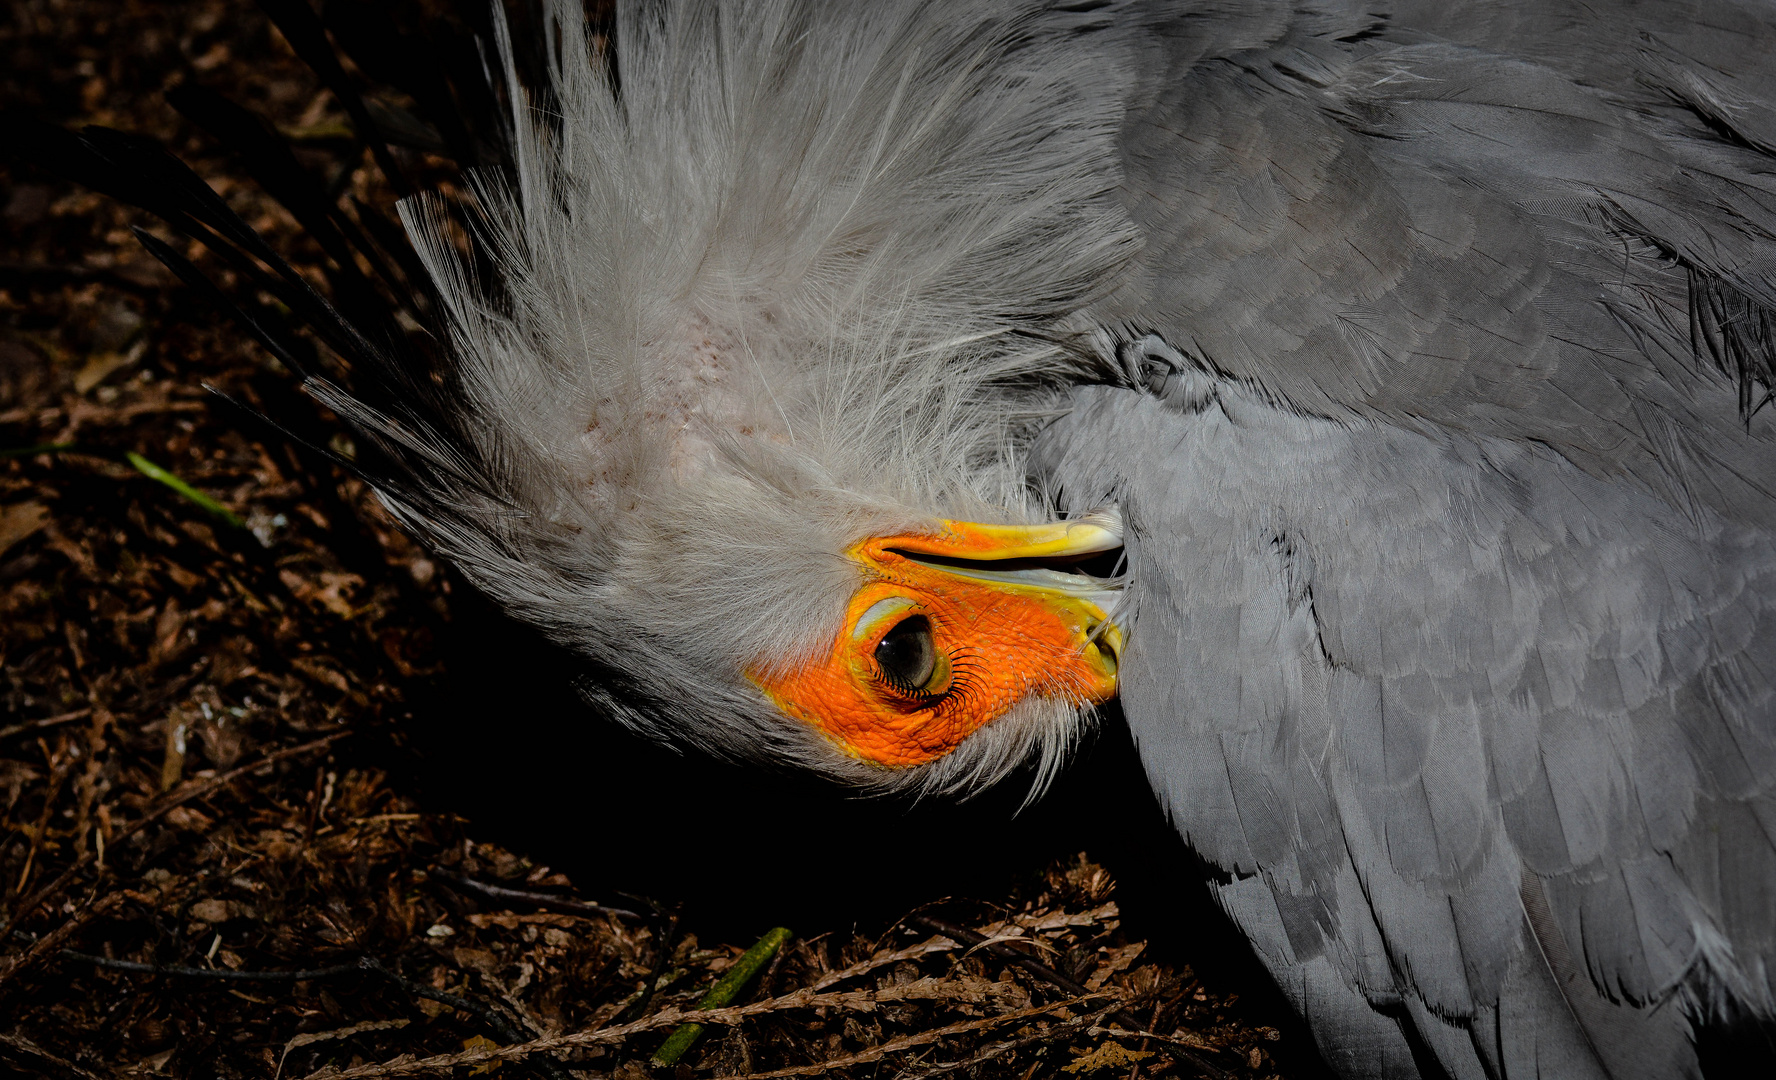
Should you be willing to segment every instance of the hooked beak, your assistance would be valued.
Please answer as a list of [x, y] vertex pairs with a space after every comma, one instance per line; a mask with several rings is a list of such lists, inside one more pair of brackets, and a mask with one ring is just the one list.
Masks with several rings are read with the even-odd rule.
[[1040, 603], [1075, 629], [1080, 656], [1111, 684], [1112, 694], [1123, 646], [1123, 633], [1114, 618], [1123, 585], [1116, 579], [1123, 542], [1122, 520], [1114, 509], [1104, 509], [1076, 519], [1028, 526], [995, 525], [945, 520], [937, 533], [869, 539], [856, 549], [857, 556], [881, 566], [898, 559], [947, 575], [990, 584]]

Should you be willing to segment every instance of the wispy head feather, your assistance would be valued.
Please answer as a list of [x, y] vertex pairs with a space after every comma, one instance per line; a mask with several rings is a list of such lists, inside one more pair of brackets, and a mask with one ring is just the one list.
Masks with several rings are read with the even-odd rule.
[[[461, 417], [429, 431], [395, 425], [324, 386], [326, 402], [424, 467], [386, 495], [394, 509], [494, 597], [588, 659], [587, 694], [628, 724], [728, 754], [796, 762], [872, 785], [953, 790], [1002, 774], [1034, 754], [1048, 777], [1079, 725], [1072, 708], [1033, 701], [974, 736], [953, 756], [892, 777], [836, 753], [818, 733], [786, 720], [741, 674], [749, 663], [807, 655], [829, 641], [859, 572], [841, 553], [863, 537], [917, 529], [940, 517], [1023, 522], [1047, 511], [1028, 491], [1020, 453], [1045, 394], [1080, 370], [1069, 323], [1132, 251], [1135, 234], [1113, 198], [1124, 36], [1108, 10], [1083, 15], [1037, 3], [879, 2], [861, 6], [794, 0], [620, 4], [610, 48], [589, 45], [578, 2], [549, 0], [551, 84], [535, 97], [511, 80], [512, 169], [476, 175], [461, 209], [424, 197], [403, 204], [403, 219], [440, 296]], [[453, 211], [499, 273], [497, 290], [477, 281], [452, 237]]]

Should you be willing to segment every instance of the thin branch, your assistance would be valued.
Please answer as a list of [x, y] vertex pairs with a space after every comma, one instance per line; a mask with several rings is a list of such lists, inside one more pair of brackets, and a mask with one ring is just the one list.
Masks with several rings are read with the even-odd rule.
[[[819, 994], [807, 989], [744, 1006], [702, 1011], [691, 1008], [669, 1008], [637, 1021], [558, 1036], [545, 1037], [521, 1044], [492, 1048], [480, 1048], [419, 1059], [404, 1057], [377, 1064], [368, 1064], [341, 1071], [324, 1068], [303, 1080], [362, 1080], [373, 1077], [398, 1076], [439, 1071], [460, 1066], [521, 1059], [531, 1054], [619, 1042], [639, 1033], [677, 1025], [691, 1020], [703, 1024], [735, 1024], [749, 1017], [790, 1009], [831, 1007], [838, 1008], [874, 1008], [878, 1002], [897, 999], [892, 986], [881, 991]], [[892, 1052], [931, 1042], [951, 1035], [1048, 1014], [1061, 1009], [1108, 998], [1122, 1000], [1119, 994], [1102, 992], [974, 1020], [884, 1043], [863, 1053], [849, 1063], [869, 1062]], [[801, 1075], [841, 1066], [838, 1062], [757, 1075], [761, 1077]]]
[[656, 937], [661, 943], [654, 964], [647, 977], [647, 981], [640, 996], [632, 1005], [618, 1013], [617, 1019], [643, 1016], [658, 988], [662, 977], [670, 963], [676, 945], [679, 920], [676, 915], [664, 916], [664, 926], [656, 923], [655, 930]]
[[[776, 927], [769, 931], [742, 956], [731, 965], [699, 1001], [697, 1006], [700, 1010], [724, 1007], [742, 993], [761, 969], [778, 955], [781, 948], [792, 936], [788, 928]], [[690, 1023], [677, 1028], [651, 1059], [655, 1065], [673, 1065], [699, 1040], [704, 1028], [702, 1024]]]
[[867, 973], [881, 967], [902, 961], [916, 959], [933, 953], [951, 951], [961, 948], [961, 944], [943, 935], [938, 935], [916, 945], [883, 955], [873, 956], [843, 969], [824, 974], [811, 985], [814, 990], [822, 990], [829, 986]]
[[[1060, 1041], [1076, 1034], [1082, 1029], [1101, 1031], [1097, 1024], [1106, 1016], [1124, 1007], [1122, 1002], [1114, 1002], [1094, 1012], [1052, 1025], [1045, 1031], [992, 1044], [969, 1058], [935, 1065], [919, 1072], [905, 1075], [901, 1080], [921, 1080], [973, 1067], [991, 1059], [1029, 1046]], [[824, 1062], [827, 1068], [839, 1067], [846, 1062]], [[754, 1074], [759, 1077], [784, 1074]], [[734, 1080], [754, 1080], [751, 1076]], [[1119, 1031], [1117, 1035], [1127, 1034]]]
[[93, 710], [89, 707], [40, 719], [19, 722], [0, 728], [0, 739], [5, 739], [24, 732], [42, 729], [81, 719], [91, 714]]
[[[921, 914], [908, 917], [907, 922], [944, 935], [974, 947], [979, 947], [1018, 965], [1027, 971], [1059, 988], [1075, 995], [1090, 992], [1084, 985], [1020, 951], [959, 926]], [[1228, 1074], [1176, 1040], [1162, 1040], [1164, 1052], [1174, 1060], [1213, 1080], [1224, 1080]], [[1111, 1014], [1116, 1021], [1132, 1031], [1144, 1027], [1126, 1010], [1119, 1009]]]
[[493, 900], [517, 902], [564, 914], [586, 917], [605, 916], [646, 921], [652, 916], [626, 909], [590, 903], [552, 894], [516, 889], [456, 875], [434, 867], [429, 870], [429, 875], [459, 890]]
[[[413, 995], [433, 1000], [475, 1016], [482, 1020], [502, 1042], [509, 1044], [524, 1044], [536, 1039], [536, 1032], [519, 1028], [497, 1011], [464, 997], [439, 990], [401, 975], [374, 958], [365, 957], [353, 966], [381, 976]], [[538, 1056], [536, 1064], [550, 1080], [573, 1080], [561, 1064], [548, 1054]]]
[[[1006, 1022], [1054, 1011], [1075, 1002], [1063, 1002], [1054, 1005], [953, 1024], [887, 1041], [853, 1055], [805, 1065], [744, 1075], [733, 1080], [773, 1080], [786, 1077], [814, 1075], [836, 1069], [874, 1062], [889, 1054], [938, 1041], [951, 1035], [963, 1034]], [[1093, 1024], [1107, 1013], [1121, 1006], [1121, 1001], [1086, 1016], [1063, 1021], [1048, 1032], [1034, 1037], [998, 1044], [972, 1060], [938, 1066], [927, 1076], [971, 1065], [1015, 1048], [1011, 1043], [1022, 1045], [1064, 1037], [1078, 1028]]]
[[61, 945], [86, 925], [119, 904], [124, 898], [123, 893], [113, 893], [87, 905], [78, 913], [55, 930], [38, 940], [21, 956], [12, 961], [4, 971], [0, 971], [0, 990], [22, 973], [37, 965], [59, 949]]
[[79, 1080], [105, 1080], [101, 1075], [47, 1051], [16, 1030], [0, 1035], [0, 1056], [11, 1056], [2, 1052], [8, 1050], [31, 1061], [35, 1067], [41, 1069], [45, 1064]]
[[[273, 753], [256, 762], [239, 767], [183, 792], [171, 794], [157, 806], [115, 836], [109, 843], [114, 849], [176, 808], [192, 800], [207, 796], [245, 776], [285, 759], [325, 747], [349, 735], [351, 731], [338, 731], [314, 740]], [[0, 929], [17, 925], [32, 913], [42, 903], [58, 894], [78, 872], [95, 858], [94, 851], [89, 850], [78, 857], [54, 879], [17, 905]], [[100, 869], [101, 878], [109, 873], [109, 869]]]
[[[505, 1044], [523, 1044], [535, 1039], [537, 1033], [519, 1028], [497, 1011], [467, 998], [436, 989], [405, 977], [372, 957], [322, 968], [279, 971], [249, 971], [199, 968], [122, 960], [63, 949], [58, 952], [61, 957], [91, 964], [106, 969], [189, 978], [242, 982], [287, 982], [315, 980], [350, 974], [370, 973], [383, 977], [414, 996], [434, 1000], [478, 1018]], [[543, 1055], [536, 1064], [553, 1080], [571, 1080], [570, 1076], [551, 1058]], [[55, 935], [49, 935], [32, 950], [33, 954], [53, 948]], [[114, 894], [103, 902], [107, 908], [123, 895]], [[72, 922], [62, 930], [76, 925]]]
[[1077, 981], [1025, 953], [998, 941], [992, 941], [980, 934], [957, 925], [922, 914], [908, 916], [905, 921], [929, 932], [943, 935], [972, 948], [982, 948], [996, 956], [1016, 964], [1037, 977], [1071, 994], [1078, 995], [1090, 993], [1089, 989]]
[[[523, 1044], [536, 1039], [536, 1032], [519, 1028], [499, 1012], [463, 996], [442, 991], [404, 976], [375, 959], [367, 957], [354, 962], [313, 969], [278, 971], [249, 971], [199, 968], [115, 959], [64, 949], [59, 954], [64, 958], [92, 964], [105, 969], [189, 978], [239, 982], [287, 982], [315, 980], [350, 974], [373, 974], [386, 979], [413, 996], [433, 1000], [478, 1018], [505, 1044]], [[535, 1064], [552, 1080], [572, 1080], [559, 1063], [544, 1054]], [[32, 952], [37, 952], [52, 944], [46, 937]], [[112, 894], [119, 900], [122, 894]]]
[[1094, 1035], [1112, 1035], [1117, 1037], [1146, 1039], [1194, 1050], [1221, 1053], [1231, 1053], [1227, 1049], [1212, 1046], [1198, 1036], [1194, 1036], [1190, 1039], [1181, 1038], [1175, 1035], [1162, 1035], [1151, 1031], [1143, 1030], [1110, 1029], [1101, 1027], [1093, 1027], [1086, 1033]]
[[[277, 971], [262, 971], [204, 968], [125, 960], [61, 948], [57, 955], [61, 958], [89, 964], [105, 969], [147, 974], [226, 981], [256, 982], [301, 981], [327, 978], [361, 971], [360, 962], [354, 962], [321, 968]], [[51, 939], [45, 938], [38, 948]]]

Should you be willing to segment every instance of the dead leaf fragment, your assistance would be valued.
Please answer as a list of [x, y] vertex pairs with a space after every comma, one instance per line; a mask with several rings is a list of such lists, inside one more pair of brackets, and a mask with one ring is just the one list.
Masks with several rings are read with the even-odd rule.
[[319, 1042], [346, 1038], [364, 1032], [397, 1029], [407, 1026], [410, 1022], [407, 1018], [384, 1021], [367, 1021], [343, 1028], [326, 1031], [299, 1034], [290, 1039], [284, 1046], [274, 1078], [281, 1074], [285, 1059], [293, 1049]]
[[190, 726], [189, 718], [177, 709], [170, 711], [166, 721], [164, 746], [159, 789], [164, 792], [176, 786], [183, 777], [187, 755]]
[[241, 901], [210, 898], [198, 901], [192, 904], [188, 910], [191, 917], [212, 924], [218, 924], [237, 919], [251, 919], [257, 917], [257, 911], [252, 905]]
[[1101, 989], [1111, 976], [1128, 968], [1133, 961], [1145, 949], [1145, 942], [1137, 942], [1117, 949], [1111, 950], [1105, 960], [1099, 964], [1086, 983], [1088, 989], [1095, 990]]
[[228, 921], [231, 914], [231, 907], [229, 901], [217, 899], [205, 899], [191, 905], [189, 912], [193, 918], [210, 923], [219, 923]]
[[1195, 1032], [1184, 1028], [1179, 1028], [1173, 1033], [1172, 1038], [1181, 1043], [1195, 1049], [1214, 1051], [1220, 1048], [1216, 1045]]
[[[484, 1036], [477, 1035], [462, 1041], [463, 1050], [491, 1050], [498, 1049], [500, 1044]], [[496, 1060], [471, 1067], [469, 1075], [478, 1075], [490, 1073], [500, 1068], [503, 1062]]]
[[353, 618], [357, 611], [350, 598], [365, 586], [365, 579], [355, 574], [325, 571], [319, 573], [316, 581], [287, 568], [280, 571], [279, 576], [284, 585], [300, 600], [323, 608], [342, 618]]
[[290, 659], [290, 667], [317, 682], [343, 693], [350, 693], [350, 686], [344, 675], [314, 659], [303, 657]]
[[105, 351], [93, 354], [74, 376], [73, 384], [77, 393], [86, 394], [115, 372], [132, 365], [141, 358], [146, 348], [146, 341], [139, 341], [135, 347], [126, 352]]
[[30, 536], [43, 527], [49, 521], [49, 510], [42, 504], [32, 500], [0, 508], [0, 553], [4, 553], [6, 549]]
[[1130, 1050], [1113, 1041], [1107, 1041], [1096, 1049], [1080, 1057], [1073, 1062], [1062, 1067], [1062, 1071], [1079, 1074], [1132, 1065], [1152, 1055], [1152, 1051]]
[[525, 925], [538, 925], [561, 928], [574, 928], [587, 920], [582, 917], [553, 913], [524, 913], [499, 912], [495, 913], [470, 913], [465, 918], [470, 924], [478, 928], [498, 927], [506, 929], [516, 929]]
[[458, 946], [453, 951], [453, 958], [459, 967], [491, 974], [498, 971], [501, 965], [498, 957], [490, 950], [464, 946]]

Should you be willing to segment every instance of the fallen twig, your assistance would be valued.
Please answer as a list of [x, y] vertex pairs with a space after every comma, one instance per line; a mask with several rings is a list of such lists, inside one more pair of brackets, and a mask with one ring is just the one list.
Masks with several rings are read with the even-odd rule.
[[[464, 997], [439, 990], [401, 975], [375, 959], [366, 957], [353, 966], [381, 976], [411, 994], [439, 1002], [477, 1017], [503, 1042], [510, 1044], [524, 1044], [536, 1039], [536, 1033], [519, 1027], [495, 1010]], [[535, 1064], [552, 1080], [573, 1080], [563, 1067], [549, 1055], [543, 1054]]]
[[435, 867], [429, 870], [429, 875], [463, 891], [494, 900], [513, 901], [565, 914], [581, 916], [606, 916], [639, 920], [650, 920], [653, 916], [626, 909], [591, 903], [545, 893], [516, 889], [456, 875]]
[[[348, 974], [369, 973], [381, 976], [414, 996], [430, 999], [477, 1017], [506, 1044], [522, 1044], [535, 1039], [537, 1033], [519, 1028], [499, 1012], [464, 997], [442, 991], [407, 978], [373, 958], [313, 969], [262, 971], [199, 968], [116, 959], [61, 948], [59, 956], [108, 969], [189, 978], [242, 982], [293, 982], [328, 978]], [[121, 892], [90, 908], [83, 919], [73, 921], [41, 940], [25, 958], [0, 977], [1, 983], [38, 954], [45, 954], [76, 928], [123, 898]], [[538, 1065], [553, 1080], [572, 1080], [559, 1064], [546, 1056], [539, 1060]]]
[[[1094, 1012], [1051, 1025], [1047, 1030], [993, 1044], [965, 1059], [933, 1065], [919, 1072], [906, 1075], [901, 1080], [921, 1080], [973, 1067], [993, 1058], [1033, 1045], [1055, 1042], [1075, 1035], [1082, 1029], [1099, 1032], [1098, 1022], [1109, 1014], [1125, 1007], [1123, 1002], [1114, 1002]], [[828, 1062], [827, 1067], [838, 1067], [841, 1062]], [[736, 1078], [736, 1080], [750, 1080], [750, 1078]], [[766, 1077], [774, 1074], [759, 1074]]]
[[[116, 834], [110, 842], [112, 847], [116, 847], [184, 803], [210, 794], [245, 776], [290, 757], [325, 747], [349, 735], [350, 731], [338, 731], [317, 739], [275, 752], [256, 762], [242, 766], [182, 792], [169, 793], [156, 807]], [[54, 879], [18, 904], [0, 929], [16, 925], [31, 914], [44, 901], [58, 894], [75, 875], [95, 858], [94, 851], [89, 851], [80, 855]], [[101, 876], [109, 871], [101, 869]]]
[[980, 934], [957, 925], [921, 914], [916, 914], [908, 917], [905, 921], [933, 933], [941, 934], [967, 946], [984, 949], [1008, 961], [1015, 963], [1030, 973], [1071, 994], [1079, 995], [1091, 992], [1084, 985], [1029, 955], [998, 941], [992, 941]]
[[46, 1064], [80, 1080], [104, 1080], [100, 1075], [48, 1051], [16, 1031], [0, 1034], [0, 1048], [10, 1050], [30, 1060], [39, 1068]]
[[1192, 1034], [1191, 1038], [1181, 1038], [1176, 1035], [1162, 1035], [1151, 1031], [1141, 1030], [1110, 1029], [1099, 1027], [1093, 1027], [1086, 1033], [1094, 1035], [1111, 1035], [1122, 1037], [1146, 1039], [1194, 1050], [1202, 1050], [1219, 1053], [1229, 1053], [1227, 1049], [1215, 1047], [1199, 1037]]
[[123, 893], [112, 893], [88, 905], [55, 930], [39, 939], [23, 954], [12, 961], [0, 974], [0, 990], [21, 973], [39, 964], [82, 928], [124, 900]]
[[[719, 1008], [727, 1005], [739, 995], [764, 965], [774, 957], [792, 935], [788, 928], [776, 927], [769, 931], [741, 956], [716, 982], [698, 1003], [698, 1010]], [[692, 1022], [678, 1027], [653, 1056], [656, 1065], [674, 1065], [702, 1034], [704, 1025]]]
[[[344, 1070], [321, 1069], [303, 1080], [359, 1080], [363, 1078], [408, 1075], [497, 1061], [518, 1060], [535, 1053], [620, 1042], [636, 1034], [695, 1020], [702, 1024], [734, 1024], [752, 1016], [799, 1008], [875, 1006], [880, 1001], [900, 1000], [894, 986], [881, 991], [818, 994], [806, 989], [748, 1005], [703, 1011], [671, 1008], [632, 1022], [494, 1048], [478, 1048], [420, 1059], [406, 1056]], [[867, 1062], [894, 1051], [930, 1042], [949, 1035], [1042, 1015], [1090, 1001], [1118, 998], [1114, 993], [1100, 992], [1049, 1004], [978, 1019], [888, 1042], [866, 1051], [852, 1063]], [[840, 1066], [833, 1063], [757, 1075], [762, 1077], [799, 1075]]]
[[[733, 1080], [773, 1080], [777, 1078], [810, 1075], [875, 1061], [889, 1054], [934, 1042], [951, 1035], [968, 1033], [1001, 1023], [1053, 1012], [1084, 999], [1076, 1000], [975, 1020], [961, 1022], [891, 1040], [866, 1049], [856, 1054], [801, 1066], [748, 1074]], [[1121, 1001], [1086, 1016], [1063, 1021], [1054, 1028], [1066, 1028], [1054, 1037], [1047, 1033], [1014, 1042], [1023, 1045], [1069, 1034], [1078, 1027], [1094, 1023], [1108, 1012], [1121, 1007]], [[938, 1067], [932, 1074], [974, 1064], [1016, 1047], [1000, 1043], [972, 1060]]]
[[1051, 911], [1040, 914], [1015, 913], [1008, 919], [981, 927], [979, 931], [992, 937], [1002, 927], [1013, 926], [1032, 931], [1054, 930], [1095, 925], [1119, 918], [1120, 911], [1116, 901], [1108, 901], [1095, 908], [1083, 912]]
[[248, 982], [301, 981], [327, 978], [361, 971], [360, 964], [355, 962], [314, 969], [271, 971], [238, 970], [223, 968], [198, 968], [187, 966], [124, 960], [85, 953], [63, 948], [58, 955], [63, 958], [91, 964], [106, 969], [190, 978]]
[[20, 722], [0, 728], [0, 740], [25, 732], [47, 728], [81, 719], [91, 714], [92, 709], [88, 707], [44, 718]]
[[819, 990], [888, 965], [938, 952], [951, 951], [962, 947], [959, 943], [943, 935], [938, 935], [916, 945], [889, 953], [873, 956], [840, 970], [824, 974], [812, 984], [812, 989]]
[[656, 912], [655, 935], [660, 944], [653, 967], [650, 971], [643, 989], [636, 1001], [618, 1013], [617, 1020], [643, 1016], [660, 985], [661, 977], [669, 966], [676, 944], [679, 921], [677, 915], [668, 915], [663, 912]]
[[[992, 941], [968, 929], [920, 914], [908, 917], [906, 921], [973, 946], [977, 946], [1018, 965], [1034, 975], [1065, 991], [1076, 995], [1090, 992], [1082, 983], [999, 941]], [[1187, 1047], [1175, 1041], [1163, 1041], [1165, 1053], [1179, 1063], [1191, 1067], [1200, 1075], [1221, 1080], [1228, 1075]], [[1137, 1030], [1142, 1027], [1132, 1016], [1120, 1008], [1110, 1014], [1127, 1029]]]

